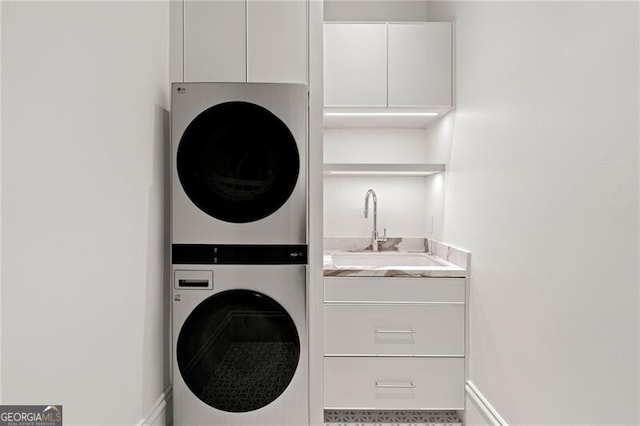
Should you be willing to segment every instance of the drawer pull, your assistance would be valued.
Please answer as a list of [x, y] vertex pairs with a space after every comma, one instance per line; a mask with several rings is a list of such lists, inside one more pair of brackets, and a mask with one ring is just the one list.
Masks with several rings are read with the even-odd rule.
[[376, 334], [411, 334], [412, 336], [416, 332], [412, 329], [414, 328], [404, 329], [380, 329], [376, 328], [375, 331]]
[[405, 383], [399, 383], [381, 382], [376, 380], [375, 383], [375, 387], [378, 388], [385, 388], [406, 389], [414, 389], [415, 387], [413, 381], [409, 381]]

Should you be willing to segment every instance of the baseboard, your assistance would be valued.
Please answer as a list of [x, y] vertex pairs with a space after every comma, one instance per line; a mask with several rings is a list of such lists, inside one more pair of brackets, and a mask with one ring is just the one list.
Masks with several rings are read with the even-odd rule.
[[148, 426], [165, 425], [170, 424], [170, 421], [166, 421], [168, 403], [171, 401], [172, 395], [172, 387], [170, 384], [159, 397], [154, 404], [152, 408], [146, 417], [142, 419], [138, 422], [137, 426]]
[[508, 424], [498, 413], [495, 409], [471, 381], [467, 381], [465, 388], [467, 394], [469, 398], [483, 415], [487, 421], [489, 421], [494, 426], [508, 426]]

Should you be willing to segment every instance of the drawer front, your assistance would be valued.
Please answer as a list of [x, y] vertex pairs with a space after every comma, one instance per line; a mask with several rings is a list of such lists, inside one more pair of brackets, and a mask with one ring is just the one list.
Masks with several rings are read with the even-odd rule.
[[402, 278], [380, 277], [324, 277], [324, 284], [325, 302], [452, 302], [465, 303], [465, 278]]
[[420, 355], [443, 356], [464, 356], [464, 305], [444, 304], [409, 305], [334, 305], [326, 304], [324, 316], [325, 334], [324, 350], [326, 355]]
[[426, 358], [324, 357], [325, 385], [324, 392], [325, 408], [331, 409], [464, 409], [464, 358]]

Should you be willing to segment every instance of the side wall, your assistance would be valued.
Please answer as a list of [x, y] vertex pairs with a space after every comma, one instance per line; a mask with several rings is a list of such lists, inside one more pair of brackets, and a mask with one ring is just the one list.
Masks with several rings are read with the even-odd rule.
[[638, 424], [638, 168], [638, 74], [638, 3], [634, 2], [433, 2], [429, 4], [430, 20], [456, 21], [457, 109], [451, 125], [452, 149], [446, 190], [444, 241], [472, 251], [470, 379], [508, 424]]
[[169, 10], [168, 2], [2, 2], [2, 230], [2, 395], [4, 404], [63, 404], [65, 424], [135, 424], [150, 412], [168, 383], [166, 351], [165, 258], [166, 241], [164, 160], [167, 143]]

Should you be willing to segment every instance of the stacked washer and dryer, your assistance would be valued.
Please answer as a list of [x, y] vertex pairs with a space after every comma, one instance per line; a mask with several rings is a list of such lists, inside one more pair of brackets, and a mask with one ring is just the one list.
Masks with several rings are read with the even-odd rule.
[[306, 284], [307, 245], [307, 129], [308, 93], [305, 85], [266, 83], [174, 83], [172, 87], [171, 149], [172, 202], [172, 324], [174, 425], [302, 425], [308, 423]]

